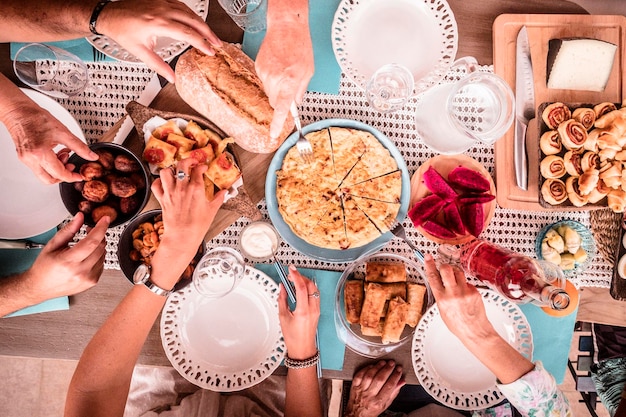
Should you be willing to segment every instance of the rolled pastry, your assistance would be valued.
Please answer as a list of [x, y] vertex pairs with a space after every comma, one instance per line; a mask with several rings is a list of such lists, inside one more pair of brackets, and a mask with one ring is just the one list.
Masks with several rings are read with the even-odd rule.
[[588, 152], [584, 152], [581, 158], [581, 167], [583, 171], [587, 171], [590, 169], [600, 169], [600, 159], [597, 153], [590, 151], [586, 151]]
[[544, 178], [559, 178], [565, 175], [567, 171], [566, 170], [564, 160], [560, 156], [554, 155], [548, 155], [541, 161], [540, 165], [540, 169], [541, 173]]
[[598, 153], [601, 163], [608, 162], [609, 162], [614, 159], [618, 151], [612, 148], [604, 148], [606, 149], [601, 149]]
[[547, 243], [548, 246], [554, 249], [559, 253], [563, 253], [565, 250], [565, 242], [562, 236], [554, 229], [551, 229], [547, 231], [543, 240]]
[[545, 155], [554, 155], [560, 153], [562, 149], [562, 145], [557, 130], [549, 130], [542, 135], [540, 139], [540, 147], [542, 151]]
[[400, 297], [397, 297], [390, 300], [388, 312], [383, 326], [382, 341], [383, 344], [394, 343], [399, 342], [406, 323], [409, 308], [409, 304]]
[[415, 327], [418, 323], [422, 315], [423, 308], [424, 304], [424, 300], [426, 292], [426, 287], [423, 285], [415, 283], [407, 283], [407, 301], [409, 304], [409, 309], [407, 319], [407, 324], [411, 327]]
[[604, 181], [605, 185], [613, 189], [621, 188], [622, 165], [619, 161], [615, 161], [611, 163], [605, 163], [600, 169], [599, 178]]
[[541, 256], [543, 259], [556, 265], [559, 265], [561, 260], [560, 253], [556, 250], [547, 244], [546, 240], [544, 238], [541, 245]]
[[584, 172], [582, 168], [582, 153], [579, 151], [569, 151], [565, 153], [563, 158], [566, 170], [569, 175], [577, 177], [581, 175]]
[[563, 122], [571, 118], [571, 112], [569, 108], [564, 104], [560, 102], [555, 102], [545, 107], [544, 111], [542, 113], [542, 118], [545, 123], [549, 129], [555, 129]]
[[578, 181], [579, 177], [568, 177], [565, 184], [566, 186], [567, 194], [570, 201], [573, 205], [577, 207], [581, 207], [588, 203], [588, 197], [580, 193]]
[[349, 280], [345, 282], [344, 293], [344, 300], [346, 319], [349, 323], [354, 324], [359, 323], [363, 303], [364, 293], [364, 280]]
[[587, 129], [580, 123], [573, 119], [570, 119], [560, 123], [557, 129], [562, 143], [567, 149], [573, 150], [582, 148], [583, 145], [587, 138]]
[[597, 141], [598, 147], [602, 150], [608, 149], [612, 149], [618, 151], [622, 149], [622, 145], [620, 145], [620, 141], [621, 137], [613, 133], [606, 131], [601, 131], [598, 136]]
[[580, 194], [584, 196], [588, 196], [594, 188], [595, 189], [599, 180], [599, 171], [595, 169], [590, 169], [586, 171], [579, 177], [578, 182]]
[[572, 118], [582, 124], [588, 131], [593, 127], [596, 120], [596, 115], [594, 109], [581, 107], [576, 109], [572, 113]]
[[594, 106], [594, 111], [596, 115], [596, 123], [606, 114], [615, 110], [616, 110], [616, 106], [613, 103], [609, 102], [604, 102]]
[[626, 150], [622, 150], [620, 151], [619, 151], [614, 155], [614, 159], [618, 161], [626, 161]]
[[592, 204], [598, 203], [602, 199], [607, 196], [607, 195], [612, 189], [606, 185], [602, 179], [599, 179], [595, 189], [593, 189], [588, 196], [588, 202]]
[[599, 151], [599, 147], [597, 141], [600, 130], [598, 129], [592, 129], [592, 130], [588, 132], [587, 140], [585, 141], [583, 145], [583, 149], [597, 153]]
[[612, 190], [607, 196], [608, 200], [608, 205], [614, 213], [623, 213], [626, 206], [626, 191], [621, 189], [616, 190]]
[[582, 240], [578, 232], [570, 227], [565, 227], [564, 232], [564, 239], [567, 251], [571, 253], [571, 254], [575, 254], [578, 250], [582, 244]]
[[565, 183], [559, 179], [548, 179], [543, 182], [541, 190], [544, 200], [548, 203], [552, 205], [558, 205], [566, 201], [568, 196]]

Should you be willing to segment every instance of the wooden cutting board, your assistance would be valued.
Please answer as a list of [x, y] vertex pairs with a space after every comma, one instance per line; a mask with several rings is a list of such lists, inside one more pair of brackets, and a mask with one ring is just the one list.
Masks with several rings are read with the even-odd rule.
[[[257, 204], [264, 196], [267, 170], [274, 154], [257, 154], [246, 151], [235, 145], [234, 152], [243, 176], [245, 189], [253, 203]], [[173, 84], [168, 84], [162, 89], [149, 106], [154, 109], [180, 113], [201, 116], [183, 101], [178, 94]], [[205, 239], [211, 239], [220, 233], [239, 218], [242, 214], [222, 209], [218, 213]], [[144, 146], [144, 141], [134, 129], [122, 144], [141, 157]], [[120, 121], [102, 137], [100, 141], [112, 141], [122, 122]], [[152, 196], [144, 211], [159, 207], [158, 201]]]
[[[493, 23], [494, 72], [506, 80], [515, 92], [516, 39], [519, 31], [524, 24], [528, 31], [535, 89], [535, 105], [537, 109], [542, 103], [558, 101], [573, 103], [598, 103], [606, 101], [618, 103], [626, 96], [626, 85], [624, 81], [624, 73], [626, 66], [626, 58], [623, 48], [626, 43], [626, 17], [605, 15], [580, 15], [502, 14]], [[548, 42], [552, 39], [574, 37], [599, 39], [618, 45], [613, 67], [607, 86], [603, 92], [553, 89], [547, 89], [547, 66]], [[529, 174], [528, 191], [517, 188], [513, 161], [514, 125], [495, 145], [495, 168], [498, 205], [504, 208], [541, 211], [571, 210], [588, 210], [589, 208], [566, 207], [562, 208], [544, 208], [539, 202], [538, 174], [539, 170], [539, 124], [535, 119], [529, 126], [527, 137], [527, 147], [529, 162]]]

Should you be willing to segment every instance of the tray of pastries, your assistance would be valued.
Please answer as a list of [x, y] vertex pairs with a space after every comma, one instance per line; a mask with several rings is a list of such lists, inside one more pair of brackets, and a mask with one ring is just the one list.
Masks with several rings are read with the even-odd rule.
[[539, 174], [540, 204], [545, 207], [567, 207], [571, 209], [583, 209], [609, 207], [615, 212], [622, 213], [626, 204], [626, 108], [612, 102], [592, 103], [573, 103], [553, 102], [540, 104], [538, 114], [541, 118], [539, 145], [540, 149]]

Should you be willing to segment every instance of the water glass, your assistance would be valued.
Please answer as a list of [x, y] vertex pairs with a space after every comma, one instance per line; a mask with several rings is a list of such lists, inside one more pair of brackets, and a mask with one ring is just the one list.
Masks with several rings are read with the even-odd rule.
[[250, 33], [259, 32], [266, 29], [266, 20], [267, 0], [219, 0], [220, 5], [240, 28]]
[[38, 43], [31, 43], [19, 49], [14, 58], [13, 66], [16, 75], [25, 85], [50, 96], [60, 98], [65, 98], [82, 93], [88, 85], [88, 72], [86, 64], [77, 56], [57, 47]]
[[204, 255], [198, 263], [193, 274], [192, 281], [198, 293], [209, 298], [221, 298], [234, 290], [243, 278], [245, 273], [245, 263], [241, 254], [232, 248], [226, 247], [218, 247], [211, 250]]
[[414, 79], [412, 73], [405, 67], [395, 63], [382, 66], [374, 73], [367, 84], [366, 89], [366, 94], [368, 101], [372, 107], [379, 111], [384, 113], [396, 111], [402, 108], [411, 96], [414, 88]]

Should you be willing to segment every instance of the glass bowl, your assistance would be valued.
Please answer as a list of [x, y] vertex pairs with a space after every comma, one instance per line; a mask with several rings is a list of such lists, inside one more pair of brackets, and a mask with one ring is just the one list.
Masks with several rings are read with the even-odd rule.
[[363, 335], [359, 324], [350, 324], [347, 320], [345, 313], [344, 288], [347, 281], [357, 279], [365, 280], [365, 270], [367, 262], [380, 261], [384, 262], [401, 263], [405, 265], [407, 276], [407, 282], [415, 282], [426, 286], [425, 298], [422, 310], [422, 315], [434, 301], [429, 287], [426, 281], [423, 265], [407, 258], [393, 253], [377, 253], [356, 260], [343, 272], [337, 284], [334, 314], [335, 325], [338, 337], [347, 347], [363, 357], [376, 358], [387, 354], [412, 339], [414, 328], [406, 325], [398, 342], [383, 344], [380, 336], [369, 336]]
[[582, 262], [575, 262], [573, 269], [563, 270], [563, 272], [566, 278], [574, 276], [584, 271], [589, 266], [597, 251], [593, 236], [590, 230], [580, 222], [569, 220], [563, 220], [543, 227], [538, 234], [536, 240], [536, 255], [539, 260], [545, 260], [542, 254], [542, 250], [541, 246], [544, 238], [549, 230], [557, 228], [561, 226], [568, 226], [577, 232], [581, 238], [581, 248], [584, 249], [587, 254], [586, 260]]
[[243, 227], [239, 235], [238, 244], [240, 252], [245, 258], [255, 262], [262, 262], [272, 258], [279, 249], [281, 242], [281, 238], [277, 231], [271, 223], [263, 220], [251, 222]]

